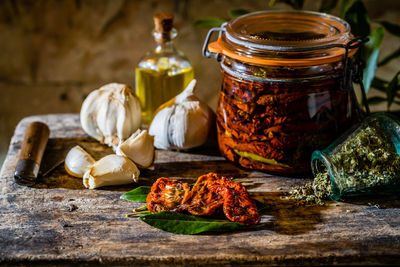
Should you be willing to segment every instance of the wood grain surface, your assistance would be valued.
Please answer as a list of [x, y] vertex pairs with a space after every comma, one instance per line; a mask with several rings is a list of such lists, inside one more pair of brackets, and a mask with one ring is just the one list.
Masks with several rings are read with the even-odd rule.
[[145, 185], [161, 176], [192, 180], [211, 171], [247, 181], [246, 185], [253, 196], [269, 206], [262, 215], [263, 227], [257, 230], [220, 234], [206, 234], [193, 236], [172, 234], [152, 228], [134, 217], [126, 219], [125, 215], [142, 204], [119, 199], [122, 193], [135, 188], [139, 184], [90, 190], [84, 188], [81, 180], [67, 175], [62, 164], [46, 177], [39, 177], [34, 187], [20, 186], [14, 182], [13, 176], [26, 126], [33, 121], [44, 121], [50, 126], [51, 133], [42, 164], [49, 164], [59, 155], [63, 155], [69, 147], [78, 143], [97, 159], [113, 152], [86, 135], [80, 127], [78, 114], [51, 115], [28, 117], [20, 122], [11, 141], [9, 151], [0, 174], [0, 265], [16, 264], [44, 266], [67, 266], [71, 264], [87, 266], [102, 264], [115, 266], [136, 264], [157, 266], [170, 265], [299, 265], [348, 265], [353, 264], [400, 265], [400, 198], [396, 196], [384, 199], [359, 199], [346, 202], [330, 202], [324, 207], [299, 206], [281, 196], [293, 186], [305, 183], [310, 179], [280, 177], [242, 169], [231, 164], [221, 157], [214, 143], [188, 152], [159, 151], [154, 171], [142, 171], [140, 185]]

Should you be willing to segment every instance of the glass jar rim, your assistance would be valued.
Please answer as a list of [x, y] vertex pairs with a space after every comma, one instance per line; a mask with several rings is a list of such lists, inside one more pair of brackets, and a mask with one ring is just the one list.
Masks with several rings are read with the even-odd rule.
[[[234, 58], [251, 63], [266, 65], [314, 65], [334, 62], [343, 59], [346, 53], [344, 46], [349, 43], [352, 39], [350, 32], [350, 25], [345, 21], [337, 17], [323, 13], [308, 11], [259, 11], [243, 15], [230, 21], [223, 26], [223, 32], [216, 42], [211, 43], [208, 47], [211, 52], [222, 54]], [[352, 56], [358, 49], [350, 49], [348, 56]]]

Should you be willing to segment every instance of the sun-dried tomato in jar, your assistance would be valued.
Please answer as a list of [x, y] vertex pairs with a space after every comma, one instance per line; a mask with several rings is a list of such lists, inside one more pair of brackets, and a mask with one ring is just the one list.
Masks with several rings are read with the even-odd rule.
[[[324, 148], [358, 120], [361, 115], [353, 89], [344, 87], [345, 49], [338, 46], [347, 44], [352, 40], [348, 23], [336, 17], [316, 12], [278, 12], [265, 11], [251, 13], [234, 19], [221, 28], [214, 29], [210, 31], [222, 31], [217, 41], [208, 45], [208, 37], [203, 52], [207, 57], [215, 56], [220, 61], [223, 78], [217, 110], [217, 123], [219, 148], [226, 158], [247, 168], [288, 175], [309, 173], [311, 153], [316, 149]], [[347, 57], [351, 57], [357, 49], [349, 49]]]

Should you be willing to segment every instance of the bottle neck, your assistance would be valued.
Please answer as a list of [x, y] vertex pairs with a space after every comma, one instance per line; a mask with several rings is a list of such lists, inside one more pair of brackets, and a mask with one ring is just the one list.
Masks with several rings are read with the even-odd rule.
[[168, 32], [159, 32], [155, 30], [153, 31], [153, 35], [157, 44], [155, 51], [156, 53], [167, 52], [174, 52], [175, 48], [173, 42], [173, 38], [174, 40], [177, 35], [177, 33], [176, 29], [172, 28], [172, 30]]
[[173, 41], [164, 42], [160, 42], [156, 41], [157, 43], [157, 47], [156, 45], [155, 51], [156, 53], [167, 52], [173, 52], [177, 49], [175, 49]]

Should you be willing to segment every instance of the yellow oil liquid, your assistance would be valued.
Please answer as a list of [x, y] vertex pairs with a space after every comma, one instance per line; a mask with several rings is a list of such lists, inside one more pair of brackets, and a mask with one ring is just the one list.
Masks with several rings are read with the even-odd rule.
[[142, 111], [142, 123], [148, 124], [152, 120], [155, 110], [161, 105], [183, 91], [194, 77], [193, 68], [186, 68], [181, 70], [175, 74], [171, 74], [171, 70], [167, 69], [161, 69], [157, 71], [150, 69], [136, 68], [136, 94], [140, 100]]

